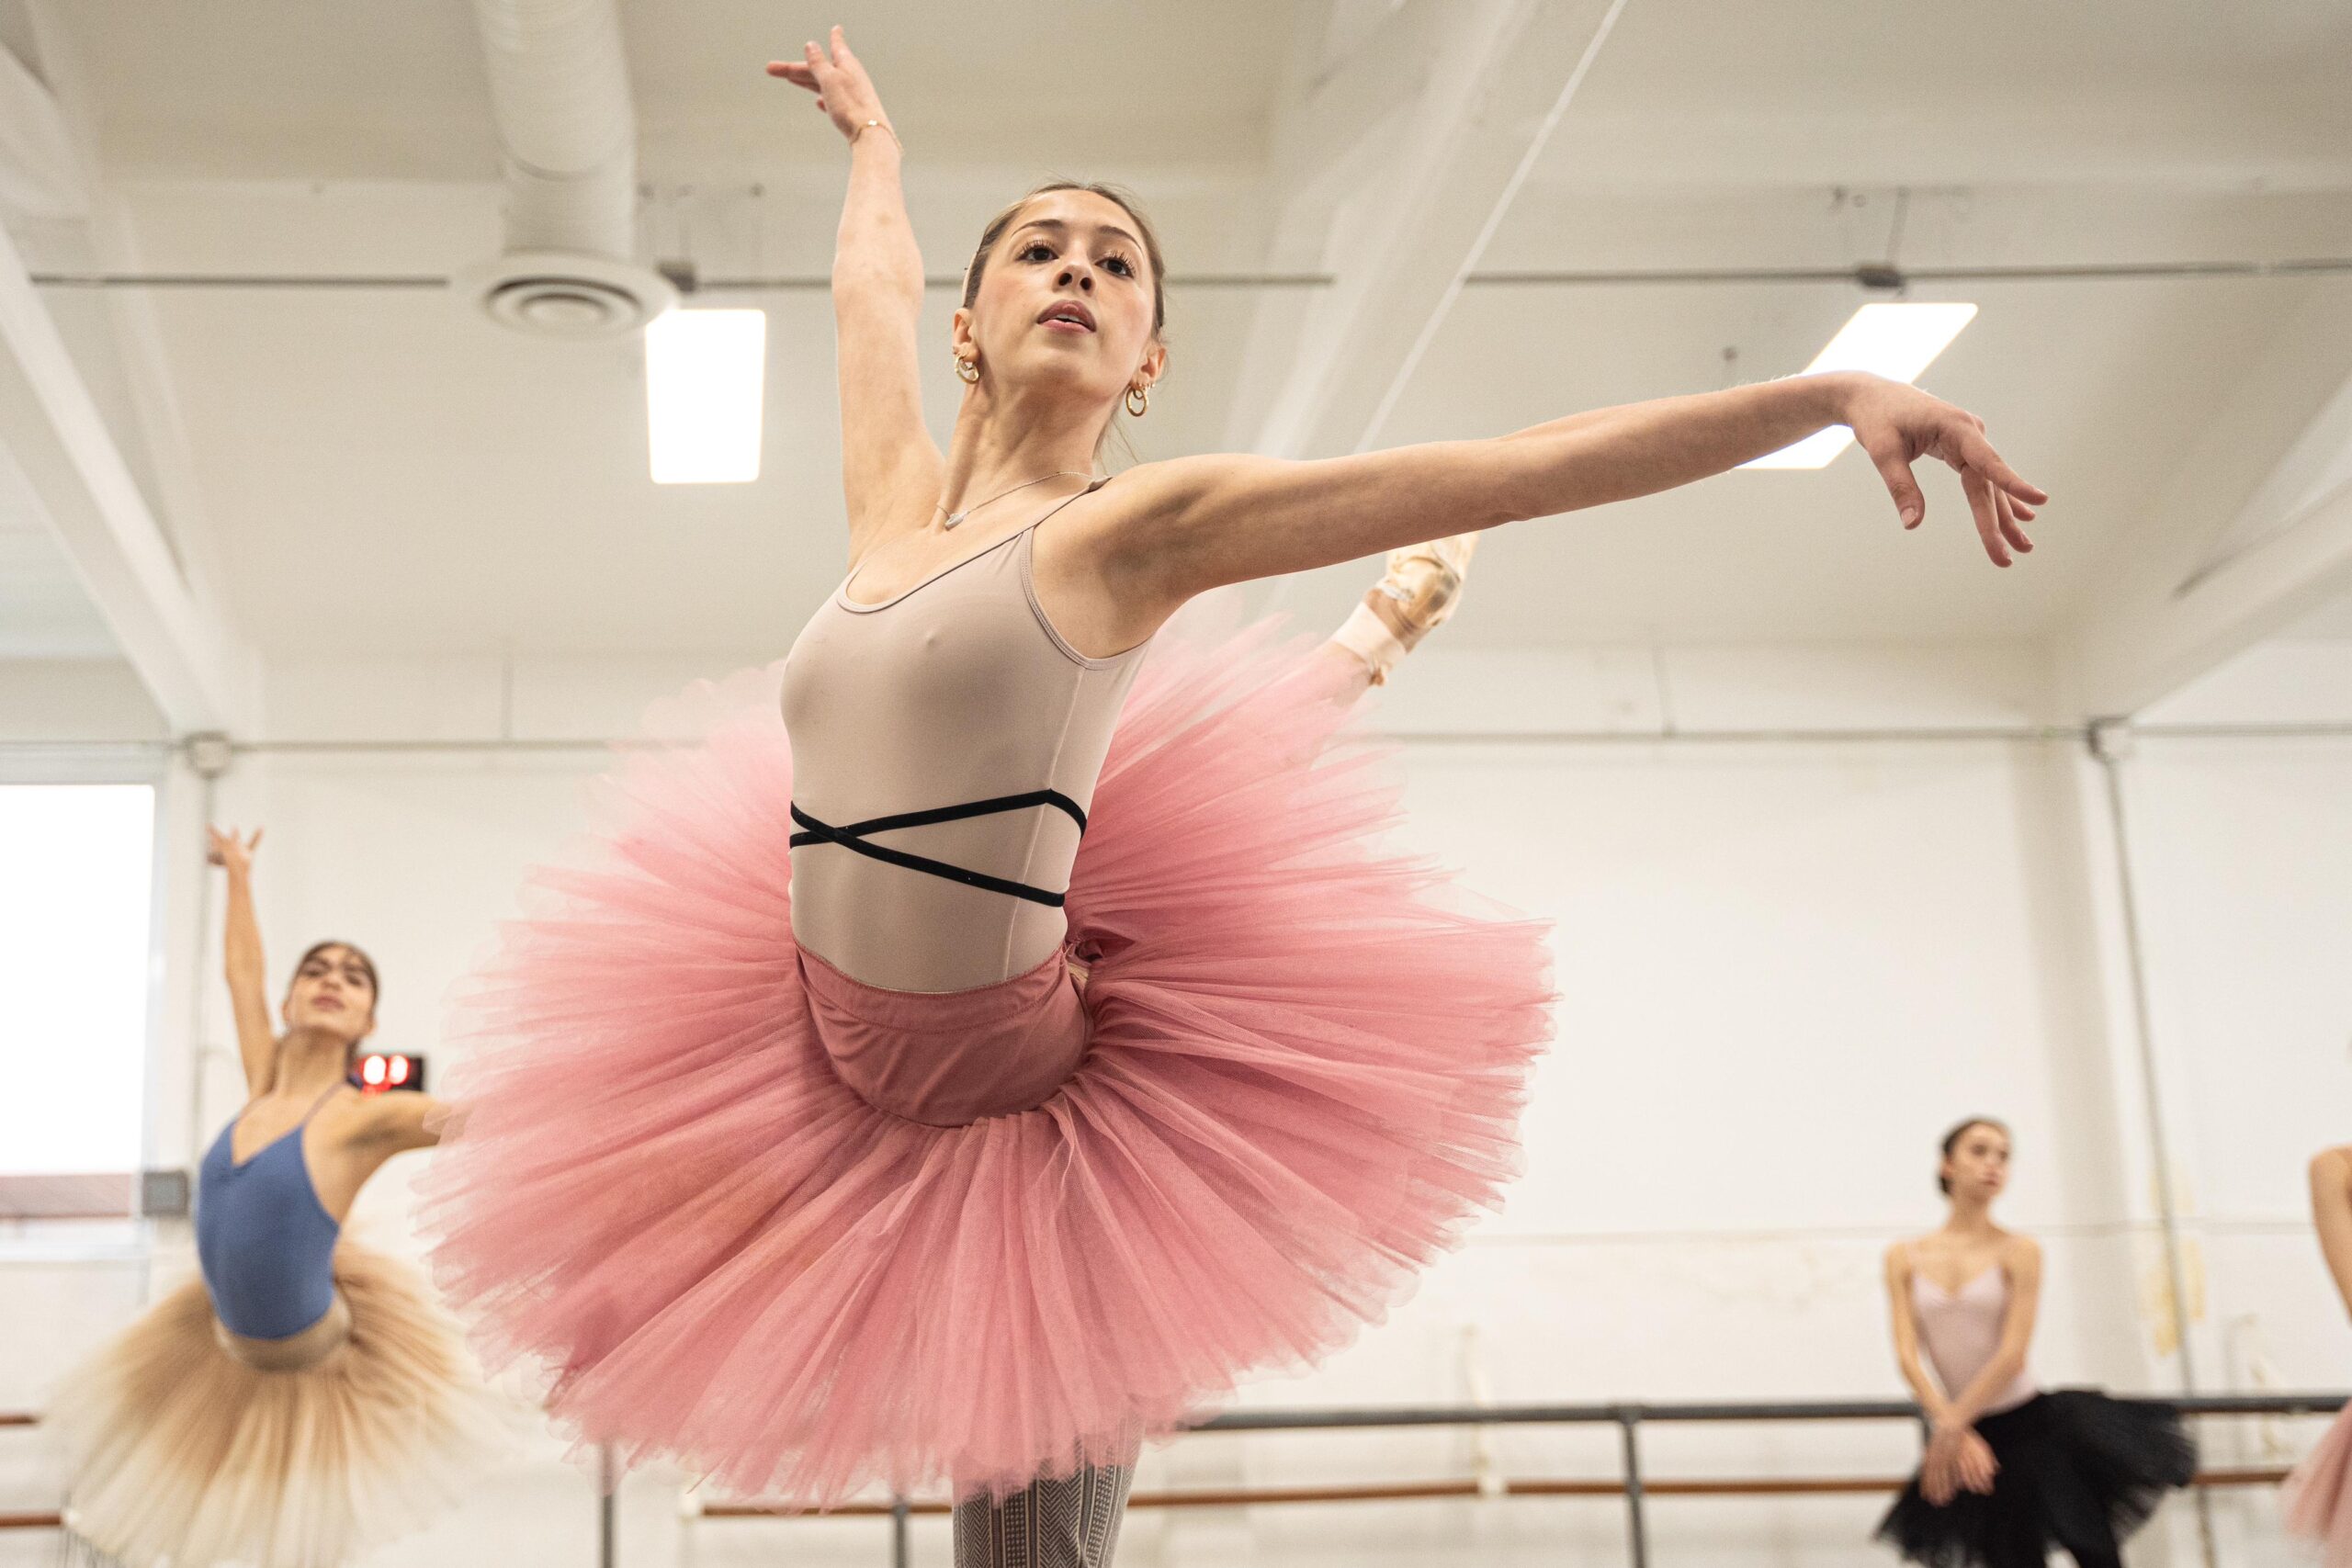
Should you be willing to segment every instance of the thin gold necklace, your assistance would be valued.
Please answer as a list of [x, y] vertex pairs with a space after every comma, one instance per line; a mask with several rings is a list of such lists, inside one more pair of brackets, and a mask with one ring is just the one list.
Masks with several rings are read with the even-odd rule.
[[953, 530], [975, 512], [1012, 494], [1057, 477], [1082, 477], [1091, 479], [1091, 474], [1070, 470], [1057, 470], [1014, 486], [955, 513], [948, 513], [943, 502], [935, 503], [935, 510], [944, 517], [944, 529]]

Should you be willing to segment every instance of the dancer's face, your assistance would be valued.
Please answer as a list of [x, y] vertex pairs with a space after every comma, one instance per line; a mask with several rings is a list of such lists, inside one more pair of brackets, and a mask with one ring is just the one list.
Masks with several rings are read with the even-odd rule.
[[307, 955], [292, 979], [283, 1010], [288, 1028], [317, 1031], [354, 1045], [373, 1031], [376, 987], [366, 961], [354, 948], [332, 942]]
[[1954, 1197], [1968, 1196], [1988, 1203], [2005, 1189], [2010, 1156], [2010, 1143], [2006, 1132], [1990, 1124], [1979, 1123], [1962, 1133], [1944, 1164], [1943, 1174]]
[[1100, 409], [1107, 421], [1132, 383], [1157, 380], [1166, 356], [1154, 333], [1154, 280], [1137, 221], [1117, 203], [1089, 191], [1056, 189], [1031, 199], [1007, 226], [989, 254], [972, 306], [956, 311], [955, 344], [960, 356], [977, 352], [984, 390], [1016, 389], [1071, 399]]

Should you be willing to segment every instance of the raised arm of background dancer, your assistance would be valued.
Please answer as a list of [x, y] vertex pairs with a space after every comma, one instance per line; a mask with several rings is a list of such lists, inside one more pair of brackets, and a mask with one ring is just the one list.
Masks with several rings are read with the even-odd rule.
[[808, 43], [801, 60], [770, 62], [768, 73], [817, 94], [817, 103], [851, 143], [850, 176], [839, 228], [831, 276], [842, 444], [842, 467], [853, 564], [897, 525], [924, 522], [943, 486], [944, 463], [923, 422], [917, 340], [924, 289], [923, 265], [905, 208], [900, 180], [901, 148], [867, 73], [835, 27], [826, 46]]
[[252, 890], [252, 854], [262, 835], [256, 829], [249, 839], [208, 826], [209, 862], [223, 867], [228, 886], [224, 924], [224, 965], [242, 1064], [250, 1096], [256, 1099], [270, 1089], [274, 1081], [277, 1042], [267, 1000], [265, 958]]
[[2322, 1250], [2347, 1313], [2352, 1313], [2352, 1147], [2338, 1147], [2324, 1151], [2310, 1162], [2312, 1216]]
[[1334, 458], [1296, 461], [1229, 453], [1145, 464], [1121, 477], [1116, 528], [1101, 542], [1105, 568], [1124, 581], [1142, 621], [1214, 586], [1325, 566], [1449, 534], [1589, 508], [1678, 487], [1729, 469], [1835, 424], [1849, 425], [1878, 468], [1905, 527], [1917, 525], [1927, 506], [1909, 468], [1920, 457], [1939, 458], [1958, 470], [1987, 555], [2001, 566], [2031, 546], [2021, 525], [2047, 498], [2000, 458], [1973, 415], [1912, 388], [1860, 373], [1834, 373], [1594, 411], [1492, 439], [1421, 444]]

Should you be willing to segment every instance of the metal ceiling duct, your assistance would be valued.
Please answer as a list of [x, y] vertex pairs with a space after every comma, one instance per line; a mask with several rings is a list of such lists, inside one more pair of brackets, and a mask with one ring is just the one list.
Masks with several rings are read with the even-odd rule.
[[501, 256], [466, 273], [460, 282], [495, 321], [535, 334], [574, 337], [608, 335], [638, 328], [676, 301], [670, 283], [635, 261], [636, 126], [616, 0], [475, 0], [507, 194], [505, 247]]

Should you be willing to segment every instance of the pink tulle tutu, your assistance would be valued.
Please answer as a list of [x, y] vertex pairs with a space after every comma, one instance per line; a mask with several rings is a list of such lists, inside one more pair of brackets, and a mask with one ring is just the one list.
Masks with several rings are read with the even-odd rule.
[[[1551, 1027], [1544, 928], [1461, 896], [1430, 863], [1381, 847], [1398, 792], [1363, 747], [1332, 748], [1348, 717], [1329, 695], [1333, 664], [1259, 627], [1216, 648], [1157, 648], [1129, 698], [1099, 784], [1067, 904], [1081, 992], [1061, 957], [999, 987], [938, 995], [876, 991], [796, 950], [788, 918], [790, 755], [769, 671], [695, 696], [716, 713], [699, 747], [632, 756], [609, 781], [605, 821], [580, 857], [541, 873], [464, 1005], [471, 1050], [449, 1077], [465, 1116], [424, 1181], [436, 1271], [495, 1362], [527, 1354], [553, 1366], [550, 1410], [583, 1438], [678, 1460], [734, 1487], [820, 1507], [863, 1487], [1005, 1492], [1085, 1462], [1113, 1462], [1226, 1395], [1243, 1373], [1313, 1362], [1380, 1317], [1512, 1175], [1528, 1072]], [[1077, 1050], [1035, 1079], [1059, 1017], [1075, 1021]], [[942, 1068], [910, 1091], [904, 1069], [930, 1055]], [[1021, 1108], [987, 1113], [1000, 1077]], [[872, 1070], [877, 1043], [899, 1072]]]
[[2347, 1406], [2328, 1427], [2315, 1446], [2283, 1484], [2281, 1498], [2288, 1531], [2294, 1536], [2321, 1543], [2326, 1568], [2352, 1568], [2352, 1406]]

